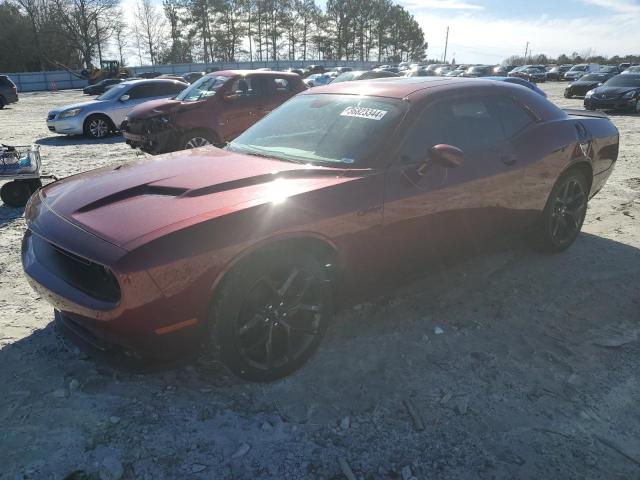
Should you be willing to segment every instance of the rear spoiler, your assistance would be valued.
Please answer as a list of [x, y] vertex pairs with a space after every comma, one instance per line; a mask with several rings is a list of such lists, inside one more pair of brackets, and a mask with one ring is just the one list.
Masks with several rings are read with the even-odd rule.
[[571, 116], [578, 116], [585, 117], [598, 118], [609, 119], [610, 117], [606, 114], [602, 112], [596, 111], [585, 110], [571, 109], [563, 109], [564, 112]]

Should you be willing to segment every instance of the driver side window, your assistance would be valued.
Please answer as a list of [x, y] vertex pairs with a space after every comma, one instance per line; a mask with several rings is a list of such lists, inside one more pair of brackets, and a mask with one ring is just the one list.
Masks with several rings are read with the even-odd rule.
[[412, 131], [406, 143], [403, 156], [403, 162], [413, 163], [422, 161], [431, 147], [440, 144], [445, 144], [454, 146], [468, 152], [478, 151], [496, 144], [504, 140], [504, 136], [500, 122], [491, 111], [488, 97], [469, 97], [442, 101], [428, 105], [415, 123]]
[[264, 95], [265, 85], [264, 79], [256, 77], [247, 76], [245, 77], [241, 77], [235, 80], [232, 85], [230, 90], [232, 94], [242, 97], [252, 97]]

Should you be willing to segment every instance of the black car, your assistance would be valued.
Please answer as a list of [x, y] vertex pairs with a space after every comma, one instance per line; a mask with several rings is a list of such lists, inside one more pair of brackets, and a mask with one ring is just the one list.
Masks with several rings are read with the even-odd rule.
[[564, 90], [564, 98], [573, 98], [574, 96], [583, 97], [589, 91], [600, 86], [614, 76], [613, 74], [605, 73], [596, 73], [590, 74], [584, 76], [572, 83]]
[[584, 101], [584, 105], [587, 110], [603, 109], [604, 110], [623, 110], [640, 113], [640, 74], [621, 74], [615, 76], [599, 87], [587, 92]]
[[320, 65], [309, 65], [305, 70], [303, 75], [305, 78], [311, 75], [316, 74], [320, 74], [325, 73], [326, 70], [325, 70], [324, 66]]
[[98, 95], [104, 93], [108, 87], [121, 83], [124, 79], [116, 78], [105, 79], [100, 81], [95, 84], [87, 86], [83, 88], [83, 93], [90, 95]]
[[336, 77], [331, 83], [337, 83], [349, 81], [366, 80], [380, 78], [398, 77], [401, 76], [395, 73], [382, 70], [372, 70], [370, 71], [351, 71], [343, 73]]
[[493, 74], [496, 76], [505, 76], [514, 69], [517, 67], [514, 65], [500, 65], [493, 68]]
[[185, 73], [180, 76], [183, 80], [191, 84], [198, 80], [206, 74], [205, 72], [201, 71], [199, 72], [191, 72]]
[[556, 66], [551, 68], [546, 74], [546, 81], [560, 81], [564, 79], [564, 74], [571, 69], [572, 65], [562, 65], [560, 66]]
[[616, 75], [621, 73], [625, 70], [621, 70], [619, 66], [614, 66], [604, 65], [606, 66], [601, 66], [599, 72], [597, 73], [604, 73], [614, 75]]
[[494, 66], [488, 65], [476, 65], [468, 68], [466, 72], [465, 72], [460, 76], [465, 77], [480, 77], [493, 76], [493, 72]]
[[544, 68], [536, 67], [531, 67], [520, 71], [518, 77], [535, 83], [546, 82], [546, 71]]
[[5, 105], [12, 103], [18, 102], [17, 87], [9, 77], [5, 75], [0, 75], [0, 109], [3, 109]]

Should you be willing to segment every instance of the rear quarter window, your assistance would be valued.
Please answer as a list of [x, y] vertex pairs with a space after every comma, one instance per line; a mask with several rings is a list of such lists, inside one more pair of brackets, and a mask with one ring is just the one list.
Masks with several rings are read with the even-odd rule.
[[536, 121], [529, 111], [516, 101], [507, 97], [497, 97], [494, 104], [496, 115], [501, 121], [504, 132], [507, 139], [514, 137]]
[[289, 93], [291, 90], [291, 85], [288, 79], [282, 78], [274, 78], [272, 81], [272, 91], [276, 94]]

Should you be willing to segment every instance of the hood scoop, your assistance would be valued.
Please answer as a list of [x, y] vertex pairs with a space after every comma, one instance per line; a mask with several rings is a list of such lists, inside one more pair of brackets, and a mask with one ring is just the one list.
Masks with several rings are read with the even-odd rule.
[[177, 197], [188, 191], [188, 189], [184, 188], [166, 186], [146, 185], [140, 185], [135, 187], [129, 188], [107, 196], [90, 203], [78, 209], [78, 213], [85, 213], [102, 207], [110, 204], [130, 199], [134, 197], [152, 195]]
[[332, 177], [359, 176], [369, 169], [361, 170], [338, 169], [322, 167], [315, 167], [309, 168], [275, 172], [248, 177], [190, 190], [184, 193], [183, 197], [195, 197], [205, 195], [262, 184], [270, 183], [280, 179], [297, 179], [321, 177]]

